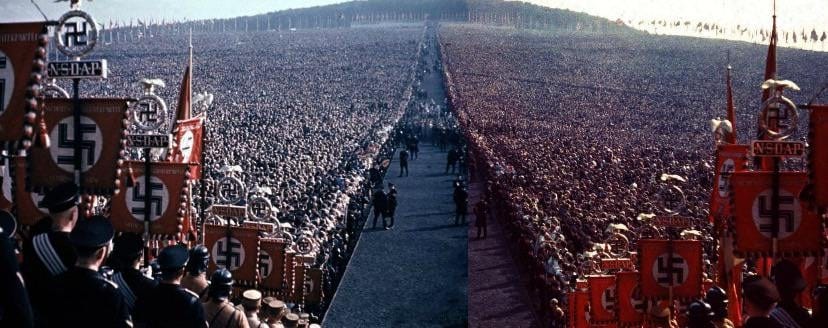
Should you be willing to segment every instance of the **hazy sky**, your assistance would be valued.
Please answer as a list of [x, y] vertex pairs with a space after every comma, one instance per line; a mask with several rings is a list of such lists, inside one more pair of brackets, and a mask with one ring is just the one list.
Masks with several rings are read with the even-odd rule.
[[[674, 19], [716, 22], [722, 24], [738, 24], [756, 27], [767, 27], [773, 0], [525, 0], [530, 2], [547, 6], [581, 11], [612, 19], [620, 18], [628, 20]], [[95, 0], [91, 2], [84, 1], [82, 8], [93, 14], [100, 23], [107, 24], [109, 20], [128, 22], [130, 18], [146, 19], [150, 18], [171, 20], [243, 16], [291, 8], [307, 7], [342, 2], [342, 0]], [[809, 29], [828, 30], [828, 0], [778, 0], [777, 9], [779, 27], [783, 29]], [[28, 21], [43, 19], [29, 0], [0, 0], [0, 21]], [[68, 9], [68, 2], [54, 3], [54, 0], [36, 0], [49, 18], [55, 19]]]

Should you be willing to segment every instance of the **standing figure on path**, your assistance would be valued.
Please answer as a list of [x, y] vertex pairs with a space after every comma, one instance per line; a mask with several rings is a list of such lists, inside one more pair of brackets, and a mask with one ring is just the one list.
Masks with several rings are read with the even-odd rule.
[[[394, 184], [388, 183], [389, 191], [386, 197], [385, 211], [383, 215], [383, 225], [386, 230], [394, 227], [395, 212], [397, 205], [397, 191]], [[390, 218], [390, 224], [386, 225], [386, 218]]]
[[137, 327], [208, 327], [206, 322], [204, 309], [199, 301], [198, 295], [184, 288], [180, 284], [185, 272], [185, 266], [189, 259], [188, 251], [184, 246], [176, 245], [163, 248], [156, 259], [161, 273], [159, 284], [144, 297], [137, 299], [133, 318]]
[[381, 186], [376, 189], [373, 198], [373, 206], [374, 212], [373, 223], [372, 228], [376, 228], [377, 219], [382, 215], [385, 210], [386, 200], [386, 195], [384, 191]]
[[455, 205], [456, 210], [455, 221], [455, 225], [459, 225], [461, 224], [465, 225], [466, 221], [467, 211], [468, 193], [462, 184], [460, 184], [455, 186], [453, 197]]
[[446, 167], [445, 174], [449, 174], [449, 169], [451, 169], [451, 173], [454, 174], [456, 169], [456, 164], [459, 159], [459, 152], [456, 148], [452, 148], [448, 153], [447, 158], [447, 163]]
[[400, 172], [399, 177], [403, 177], [403, 171], [407, 177], [409, 173], [408, 169], [408, 165], [409, 153], [404, 149], [400, 151], [399, 156], [400, 168]]
[[412, 135], [409, 139], [408, 148], [411, 154], [412, 159], [416, 159], [418, 158], [419, 146], [418, 148], [419, 141], [417, 136], [416, 135]]
[[119, 287], [99, 273], [100, 268], [110, 254], [112, 239], [114, 235], [114, 229], [109, 219], [102, 216], [94, 216], [88, 219], [80, 220], [70, 235], [70, 241], [75, 248], [77, 257], [73, 267], [57, 277], [55, 285], [55, 297], [48, 300], [55, 303], [54, 315], [50, 320], [52, 325], [56, 327], [132, 327], [128, 306], [124, 296], [118, 291]]
[[477, 228], [477, 239], [485, 238], [487, 235], [487, 219], [488, 221], [487, 206], [485, 200], [480, 200], [476, 205], [474, 210], [475, 218], [475, 224]]

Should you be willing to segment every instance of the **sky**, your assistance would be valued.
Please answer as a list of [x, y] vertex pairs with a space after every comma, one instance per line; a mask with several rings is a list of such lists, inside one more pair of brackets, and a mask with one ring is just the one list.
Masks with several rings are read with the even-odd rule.
[[[535, 4], [584, 12], [614, 20], [620, 18], [633, 21], [659, 19], [715, 22], [721, 25], [737, 25], [768, 28], [774, 0], [524, 0]], [[82, 8], [94, 15], [99, 22], [105, 24], [110, 20], [128, 22], [131, 18], [138, 19], [173, 20], [215, 18], [222, 18], [257, 14], [284, 9], [316, 6], [342, 2], [342, 0], [95, 0], [83, 2]], [[828, 30], [828, 0], [777, 0], [778, 25], [780, 29], [807, 29]], [[0, 22], [42, 20], [41, 16], [29, 0], [0, 0]], [[56, 19], [69, 8], [68, 2], [56, 3], [52, 0], [35, 0], [50, 19]]]

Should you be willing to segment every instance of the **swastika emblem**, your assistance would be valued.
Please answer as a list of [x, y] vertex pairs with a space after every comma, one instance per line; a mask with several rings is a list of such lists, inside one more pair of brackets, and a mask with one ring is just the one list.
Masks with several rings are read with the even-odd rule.
[[[779, 239], [784, 239], [790, 236], [796, 232], [800, 225], [802, 216], [799, 200], [791, 193], [786, 190], [779, 189], [779, 199], [778, 223], [777, 230]], [[767, 189], [757, 195], [753, 202], [752, 211], [753, 222], [761, 234], [768, 238], [772, 238], [772, 232], [773, 228], [772, 217], [773, 213], [772, 208], [772, 189]]]
[[0, 51], [0, 115], [5, 112], [10, 103], [15, 82], [14, 80], [15, 76], [11, 61], [4, 52]]
[[[67, 117], [60, 121], [50, 132], [51, 146], [49, 150], [52, 158], [59, 168], [67, 172], [72, 172], [74, 169], [74, 130], [73, 117]], [[81, 148], [81, 171], [86, 172], [95, 164], [100, 157], [102, 149], [102, 135], [100, 130], [96, 123], [90, 118], [86, 116], [81, 116], [80, 132], [81, 136], [80, 146]]]
[[249, 202], [248, 207], [250, 211], [250, 215], [257, 220], [266, 220], [271, 219], [272, 213], [272, 206], [266, 198], [260, 197], [253, 197]]
[[272, 262], [271, 258], [269, 254], [263, 250], [259, 250], [259, 273], [262, 278], [267, 278], [271, 273], [273, 269], [272, 266]]
[[671, 259], [669, 253], [663, 253], [657, 257], [656, 262], [652, 267], [652, 274], [658, 284], [663, 287], [678, 286], [683, 284], [689, 279], [689, 268], [686, 260], [677, 253], [673, 253]]
[[233, 177], [226, 177], [219, 181], [217, 193], [220, 199], [225, 202], [234, 204], [240, 202], [244, 197], [244, 187], [243, 183], [239, 180]]
[[150, 221], [155, 221], [159, 219], [167, 208], [169, 204], [169, 191], [161, 179], [152, 175], [150, 182], [150, 195], [147, 196], [145, 190], [146, 186], [145, 175], [137, 177], [134, 187], [127, 188], [125, 196], [127, 207], [135, 220], [143, 221], [147, 210], [145, 202], [149, 199], [149, 214]]
[[182, 155], [184, 163], [188, 163], [192, 161], [191, 155], [192, 155], [194, 140], [194, 136], [192, 132], [188, 130], [183, 134], [179, 145], [179, 149]]
[[229, 238], [229, 243], [227, 242], [228, 238], [224, 237], [216, 241], [212, 248], [211, 253], [216, 265], [220, 267], [225, 267], [231, 271], [238, 269], [244, 264], [245, 258], [245, 252], [240, 241], [235, 238]]
[[719, 171], [718, 186], [718, 193], [720, 198], [727, 198], [730, 190], [730, 186], [729, 182], [732, 174], [735, 170], [735, 164], [733, 159], [727, 158], [722, 164]]
[[73, 10], [64, 14], [59, 20], [54, 36], [57, 41], [58, 50], [67, 56], [74, 57], [79, 57], [91, 51], [96, 45], [99, 34], [98, 25], [89, 14], [79, 10]]
[[610, 312], [614, 312], [616, 303], [616, 286], [611, 286], [603, 291], [601, 299], [601, 303], [604, 310]]
[[630, 298], [630, 303], [635, 311], [642, 314], [647, 313], [650, 309], [651, 304], [642, 297], [641, 292], [640, 285], [636, 285], [633, 289]]

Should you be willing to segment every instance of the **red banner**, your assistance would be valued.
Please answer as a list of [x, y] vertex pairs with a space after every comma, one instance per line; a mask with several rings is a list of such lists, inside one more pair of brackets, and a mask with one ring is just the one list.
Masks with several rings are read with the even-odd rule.
[[286, 245], [284, 241], [277, 239], [260, 239], [259, 272], [261, 279], [261, 286], [266, 289], [279, 291], [283, 290], [285, 267], [285, 251]]
[[628, 326], [639, 325], [643, 322], [644, 316], [647, 311], [647, 305], [649, 302], [642, 297], [639, 282], [640, 276], [638, 272], [620, 272], [616, 274], [616, 279], [617, 311], [619, 324], [623, 326]]
[[284, 298], [287, 300], [294, 300], [293, 296], [293, 289], [294, 283], [293, 281], [295, 269], [295, 261], [296, 255], [295, 251], [287, 250], [285, 253], [285, 273], [283, 279], [285, 283], [283, 284], [286, 286], [286, 290], [284, 290]]
[[773, 172], [737, 172], [730, 178], [734, 196], [734, 217], [736, 233], [736, 248], [734, 252], [743, 256], [756, 255], [771, 256], [773, 244], [772, 234], [775, 229], [777, 233], [777, 252], [785, 257], [804, 256], [812, 256], [820, 253], [822, 249], [821, 240], [822, 225], [816, 214], [809, 210], [805, 202], [800, 201], [799, 196], [806, 184], [808, 178], [806, 172], [779, 172], [778, 214], [774, 228], [773, 209]]
[[721, 144], [717, 145], [715, 174], [713, 182], [713, 188], [711, 194], [709, 215], [711, 223], [715, 222], [717, 227], [723, 227], [722, 221], [730, 215], [730, 187], [729, 182], [733, 172], [743, 171], [747, 163], [749, 147], [747, 145], [731, 144]]
[[603, 324], [615, 320], [616, 292], [615, 276], [608, 275], [586, 276], [589, 283], [590, 307], [590, 324]]
[[305, 303], [309, 305], [317, 305], [321, 303], [322, 299], [322, 291], [323, 273], [322, 269], [318, 268], [309, 268], [307, 271], [307, 275], [308, 277], [305, 283]]
[[810, 183], [812, 184], [815, 204], [820, 207], [824, 208], [828, 207], [828, 105], [811, 107], [809, 123], [809, 144], [808, 169], [810, 176]]
[[148, 196], [146, 191], [145, 162], [129, 161], [126, 165], [131, 168], [135, 178], [133, 187], [127, 187], [128, 170], [123, 170], [120, 180], [121, 188], [112, 199], [111, 215], [113, 225], [117, 231], [134, 232], [143, 233], [146, 209], [146, 201], [149, 197], [150, 209], [149, 207], [150, 234], [171, 235], [176, 234], [182, 231], [186, 208], [181, 206], [185, 199], [187, 191], [185, 173], [188, 168], [187, 164], [167, 163], [151, 163], [150, 191]]
[[[24, 136], [24, 117], [27, 111], [27, 100], [26, 90], [31, 84], [31, 78], [34, 60], [38, 58], [37, 51], [40, 46], [39, 41], [41, 33], [45, 32], [45, 23], [40, 22], [36, 23], [20, 23], [0, 24], [0, 141], [18, 141]], [[47, 73], [45, 71], [40, 74], [41, 77]], [[30, 122], [33, 126], [36, 122]]]
[[[200, 164], [202, 161], [202, 139], [204, 118], [200, 116], [190, 119], [177, 121], [174, 133], [174, 140], [175, 144], [171, 153], [171, 161], [177, 163], [185, 163]], [[191, 179], [200, 179], [200, 165], [193, 165], [190, 170], [191, 175]]]
[[639, 250], [642, 296], [646, 298], [668, 298], [671, 285], [674, 298], [685, 299], [697, 297], [701, 294], [702, 284], [702, 246], [700, 241], [694, 240], [639, 240]]
[[568, 299], [569, 300], [568, 307], [568, 328], [586, 328], [590, 327], [586, 317], [589, 315], [589, 291], [577, 291], [575, 292], [570, 292]]
[[258, 253], [259, 255], [258, 230], [242, 227], [231, 227], [228, 238], [228, 228], [225, 226], [205, 224], [205, 244], [211, 252], [211, 255], [208, 269], [211, 273], [219, 266], [224, 267], [232, 273], [235, 280], [247, 283], [251, 283], [257, 279]]
[[[122, 145], [122, 134], [128, 99], [81, 99], [81, 177], [82, 181], [81, 192], [96, 195], [111, 195], [116, 189], [115, 184]], [[33, 188], [53, 187], [63, 182], [74, 180], [74, 130], [73, 103], [71, 99], [50, 99], [45, 99], [45, 120], [51, 145], [48, 149], [32, 147], [29, 162], [32, 172], [38, 172], [29, 176]]]
[[27, 177], [26, 159], [22, 157], [14, 157], [12, 160], [14, 164], [11, 168], [14, 179], [13, 193], [14, 195], [14, 206], [19, 223], [25, 225], [33, 225], [48, 215], [48, 210], [37, 207], [37, 205], [44, 196], [41, 192], [30, 192], [26, 191], [26, 175]]

